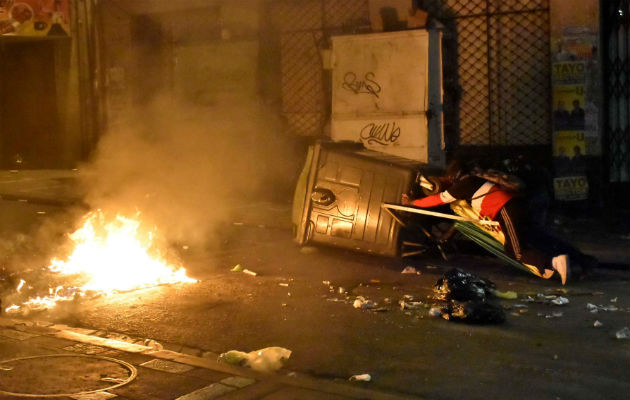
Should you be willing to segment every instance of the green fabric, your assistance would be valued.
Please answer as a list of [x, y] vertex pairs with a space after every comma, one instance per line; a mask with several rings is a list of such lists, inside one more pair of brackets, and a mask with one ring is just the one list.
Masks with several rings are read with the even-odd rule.
[[464, 235], [506, 263], [514, 267], [524, 271], [531, 272], [526, 266], [510, 257], [503, 251], [503, 245], [489, 234], [470, 222], [464, 222], [456, 221], [455, 224], [456, 229]]

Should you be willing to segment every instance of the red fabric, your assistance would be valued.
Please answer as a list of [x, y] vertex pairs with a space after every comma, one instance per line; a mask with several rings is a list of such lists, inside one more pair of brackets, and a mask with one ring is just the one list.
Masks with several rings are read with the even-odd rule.
[[494, 188], [485, 196], [484, 195], [481, 205], [480, 215], [487, 217], [494, 220], [500, 209], [514, 196], [508, 192]]
[[411, 205], [418, 207], [423, 208], [428, 208], [446, 204], [441, 200], [440, 193], [418, 199], [414, 200]]

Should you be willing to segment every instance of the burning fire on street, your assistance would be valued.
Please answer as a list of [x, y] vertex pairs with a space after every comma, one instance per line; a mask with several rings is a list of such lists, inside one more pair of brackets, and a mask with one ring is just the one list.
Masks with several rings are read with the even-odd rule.
[[[179, 263], [167, 261], [156, 244], [157, 238], [157, 228], [149, 230], [144, 228], [140, 220], [140, 212], [131, 217], [118, 214], [109, 218], [100, 209], [89, 213], [84, 217], [82, 226], [68, 236], [73, 246], [71, 252], [65, 259], [53, 258], [45, 270], [53, 276], [55, 281], [61, 281], [65, 283], [48, 289], [48, 294], [33, 296], [20, 304], [14, 304], [4, 309], [8, 313], [18, 313], [53, 308], [58, 302], [71, 300], [88, 295], [104, 295], [167, 284], [182, 283], [193, 283], [197, 281], [187, 276], [186, 271]], [[16, 288], [17, 293], [22, 293], [31, 287], [27, 281], [21, 279]]]

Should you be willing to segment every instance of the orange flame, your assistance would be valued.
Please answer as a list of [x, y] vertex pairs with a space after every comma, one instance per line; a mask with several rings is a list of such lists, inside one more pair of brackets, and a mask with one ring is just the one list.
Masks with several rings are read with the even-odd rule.
[[[165, 284], [197, 281], [187, 276], [183, 266], [167, 262], [153, 244], [154, 232], [142, 232], [138, 213], [134, 219], [119, 215], [110, 221], [106, 221], [105, 214], [99, 210], [86, 214], [84, 225], [69, 236], [74, 244], [74, 250], [66, 260], [53, 259], [48, 269], [58, 275], [76, 277], [81, 283], [76, 287], [70, 288], [58, 287], [50, 290], [48, 296], [31, 298], [22, 305], [31, 309], [43, 309], [52, 307], [59, 301], [72, 299], [77, 295], [84, 295], [87, 290], [106, 294], [116, 291], [125, 291]], [[9, 312], [19, 312], [23, 307], [13, 305], [4, 311]], [[18, 290], [25, 284], [21, 282]]]

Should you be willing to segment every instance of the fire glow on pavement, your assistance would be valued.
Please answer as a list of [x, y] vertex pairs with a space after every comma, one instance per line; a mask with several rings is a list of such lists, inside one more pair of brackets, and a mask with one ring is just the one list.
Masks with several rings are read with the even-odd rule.
[[[88, 293], [108, 294], [166, 284], [183, 283], [193, 283], [197, 281], [187, 276], [184, 268], [177, 263], [168, 262], [155, 245], [157, 229], [148, 230], [141, 228], [140, 213], [131, 218], [119, 214], [109, 220], [100, 209], [89, 213], [85, 216], [83, 225], [69, 236], [74, 246], [72, 252], [65, 260], [54, 258], [46, 269], [57, 277], [67, 277], [74, 283], [69, 286], [62, 285], [48, 289], [48, 294], [44, 296], [34, 296], [19, 305], [13, 305], [4, 309], [8, 313], [18, 313], [26, 309], [33, 310], [52, 308], [60, 301], [72, 300], [77, 296], [81, 297]], [[21, 280], [16, 290], [20, 293], [29, 283]]]

